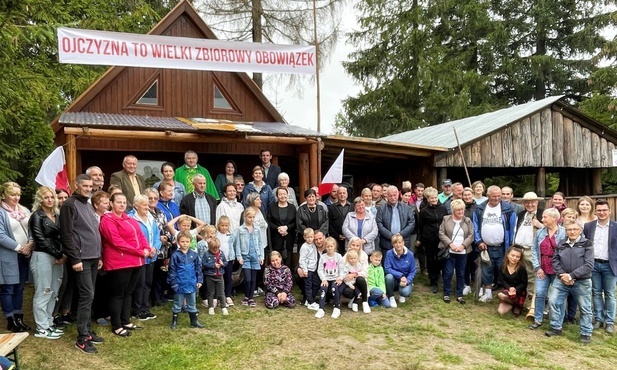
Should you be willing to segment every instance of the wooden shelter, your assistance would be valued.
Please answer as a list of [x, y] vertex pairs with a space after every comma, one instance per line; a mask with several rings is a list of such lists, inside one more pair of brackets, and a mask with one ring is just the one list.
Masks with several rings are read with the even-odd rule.
[[[248, 175], [252, 167], [260, 163], [258, 156], [262, 148], [268, 148], [274, 156], [273, 162], [282, 166], [298, 183], [301, 192], [310, 186], [319, 185], [319, 146], [322, 135], [317, 132], [288, 124], [246, 73], [126, 67], [115, 66], [110, 68], [60, 115], [52, 123], [58, 145], [65, 145], [66, 158], [69, 178], [73, 178], [91, 165], [99, 165], [107, 175], [120, 169], [123, 156], [132, 153], [140, 159], [160, 160], [183, 164], [183, 153], [189, 149], [201, 154], [199, 163], [209, 169], [213, 177], [223, 172], [225, 160], [230, 158], [236, 161], [241, 174]], [[217, 39], [189, 2], [183, 0], [152, 29], [149, 34], [182, 37]]]
[[[539, 196], [545, 196], [545, 173], [558, 172], [560, 176], [560, 189], [567, 195], [602, 194], [601, 169], [613, 167], [612, 153], [617, 143], [617, 132], [585, 115], [562, 101], [562, 95], [503, 109], [498, 111], [397, 134], [382, 138], [387, 141], [442, 147], [447, 152], [435, 153], [432, 164], [438, 172], [438, 179], [449, 178], [464, 179], [463, 158], [472, 179], [503, 175], [536, 174], [536, 190]], [[463, 156], [460, 155], [453, 129], [458, 135]]]

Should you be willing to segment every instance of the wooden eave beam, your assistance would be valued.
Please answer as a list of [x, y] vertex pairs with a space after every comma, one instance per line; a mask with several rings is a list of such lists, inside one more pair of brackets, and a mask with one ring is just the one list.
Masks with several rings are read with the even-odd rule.
[[64, 127], [64, 133], [68, 135], [75, 135], [80, 138], [128, 139], [143, 140], [161, 140], [187, 142], [229, 143], [237, 143], [240, 141], [245, 141], [255, 143], [269, 143], [308, 144], [317, 143], [317, 138], [273, 136], [258, 136], [247, 134], [222, 135], [220, 136], [210, 133], [206, 134], [198, 133], [182, 133], [171, 131], [142, 131], [122, 130], [100, 129], [94, 129], [87, 127]]
[[331, 149], [353, 149], [361, 151], [366, 154], [375, 153], [390, 155], [397, 157], [404, 156], [431, 157], [434, 153], [433, 151], [387, 145], [389, 144], [384, 142], [385, 143], [378, 145], [374, 145], [363, 143], [354, 143], [348, 142], [340, 144], [336, 144], [331, 142], [326, 143], [326, 148]]

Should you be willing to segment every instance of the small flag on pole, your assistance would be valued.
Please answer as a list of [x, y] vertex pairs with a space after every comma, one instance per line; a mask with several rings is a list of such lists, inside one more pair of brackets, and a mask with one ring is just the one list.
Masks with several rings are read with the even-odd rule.
[[324, 177], [319, 187], [319, 194], [322, 195], [330, 193], [334, 185], [342, 182], [343, 176], [344, 148], [343, 149]]
[[45, 160], [41, 166], [41, 168], [35, 179], [35, 181], [41, 185], [50, 187], [56, 189], [63, 189], [67, 191], [70, 191], [64, 151], [62, 146], [55, 149]]

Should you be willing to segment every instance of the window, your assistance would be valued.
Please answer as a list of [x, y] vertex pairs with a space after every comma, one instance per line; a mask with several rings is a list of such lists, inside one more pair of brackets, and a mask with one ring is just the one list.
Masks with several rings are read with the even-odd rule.
[[234, 109], [224, 96], [218, 86], [214, 85], [214, 108], [223, 109], [228, 109], [232, 110]]
[[158, 80], [155, 80], [145, 93], [137, 100], [136, 104], [141, 105], [158, 105]]

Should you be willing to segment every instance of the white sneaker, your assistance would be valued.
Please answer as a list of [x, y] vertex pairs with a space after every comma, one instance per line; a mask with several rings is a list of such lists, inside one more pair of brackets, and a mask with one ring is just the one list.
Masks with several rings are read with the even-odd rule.
[[399, 296], [399, 303], [404, 303], [406, 302], [406, 298], [402, 296]]
[[348, 303], [348, 306], [351, 310], [352, 308], [354, 303], [354, 299], [350, 299]]
[[315, 315], [315, 317], [319, 319], [324, 317], [325, 313], [323, 309], [318, 309], [318, 310]]
[[333, 312], [331, 316], [333, 319], [336, 319], [340, 317], [340, 310], [339, 308], [335, 308], [334, 307]]
[[204, 300], [202, 300], [202, 305], [205, 307], [209, 307], [208, 302], [208, 300], [206, 299]]
[[368, 302], [364, 302], [362, 303], [363, 311], [363, 312], [367, 314], [370, 313], [371, 313], [371, 309], [370, 306]]
[[217, 307], [218, 303], [218, 300], [217, 299], [213, 299], [213, 304], [212, 308], [213, 308]]
[[484, 295], [484, 289], [485, 288], [481, 287], [478, 294], [479, 294], [480, 297]]
[[469, 295], [471, 292], [471, 287], [467, 285], [466, 285], [463, 290], [463, 295]]
[[53, 332], [52, 330], [48, 329], [46, 330], [35, 330], [35, 332], [34, 336], [38, 338], [42, 338], [49, 339], [53, 340], [61, 338], [61, 334]]
[[392, 297], [389, 298], [390, 304], [391, 307], [393, 308], [397, 308], [397, 305], [396, 300], [393, 295]]
[[479, 299], [479, 301], [484, 303], [487, 302], [492, 301], [493, 297], [486, 294], [482, 295]]
[[351, 308], [353, 312], [358, 312], [358, 304], [354, 303], [353, 305], [352, 303], [352, 308]]
[[227, 297], [226, 300], [226, 302], [227, 306], [232, 307], [230, 306], [234, 306], [234, 303], [231, 297]]
[[210, 307], [208, 310], [208, 314], [211, 315], [215, 315], [215, 311], [214, 307]]
[[228, 310], [227, 308], [222, 308], [222, 315], [226, 316], [229, 315]]
[[320, 308], [318, 303], [316, 302], [313, 303], [308, 305], [307, 308], [310, 310], [318, 311]]
[[308, 307], [309, 305], [309, 304], [308, 300], [305, 300], [304, 302], [304, 306]]

